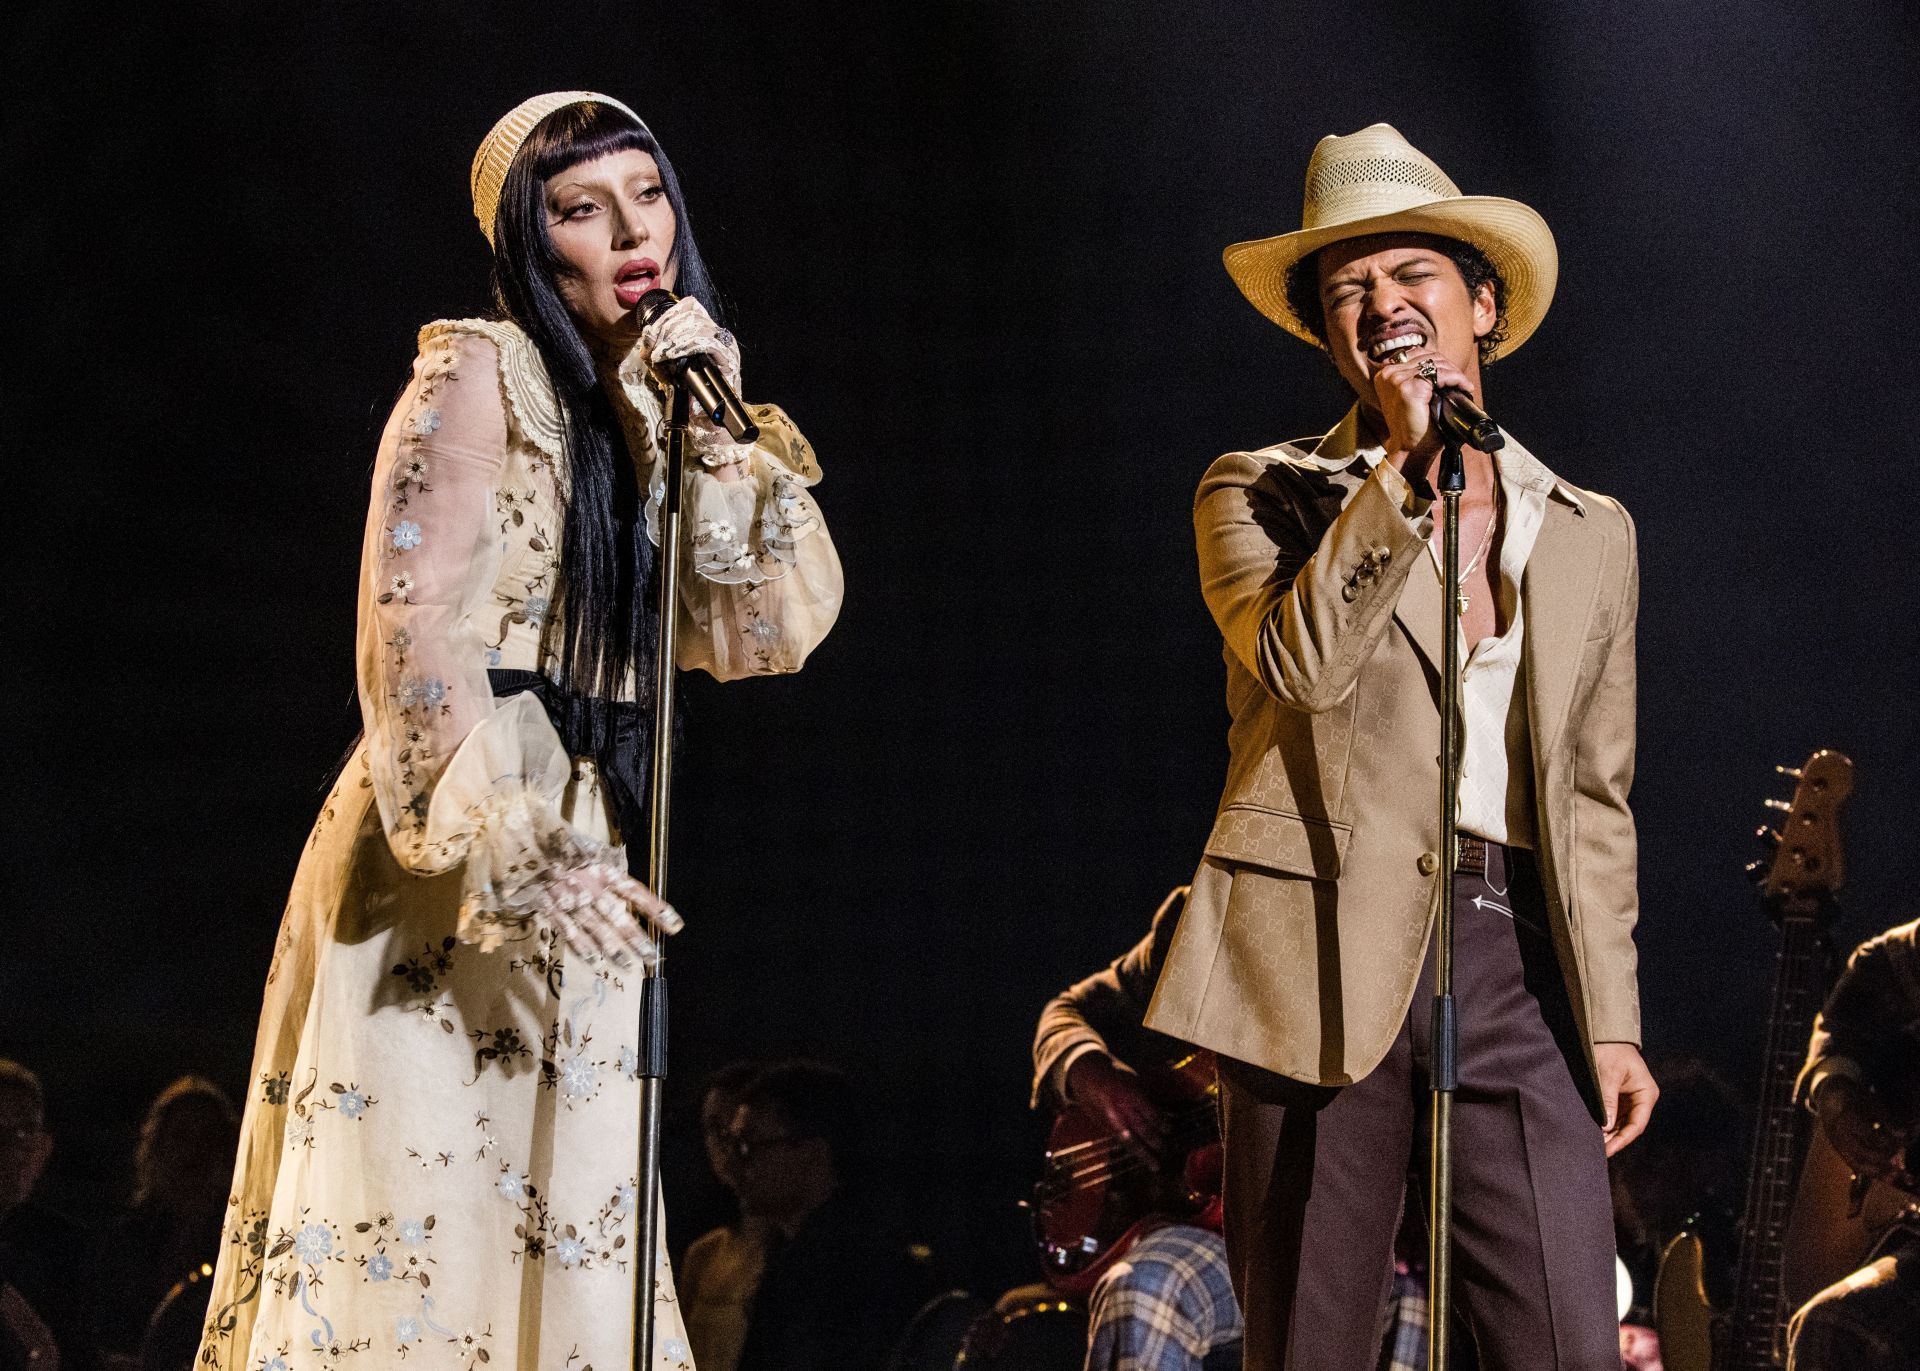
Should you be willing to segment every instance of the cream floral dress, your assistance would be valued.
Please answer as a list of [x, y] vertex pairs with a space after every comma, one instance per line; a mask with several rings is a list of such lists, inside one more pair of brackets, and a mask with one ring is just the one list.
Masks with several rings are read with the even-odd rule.
[[[635, 974], [564, 950], [538, 913], [571, 863], [618, 860], [617, 837], [590, 758], [569, 757], [533, 694], [492, 698], [488, 668], [549, 668], [564, 468], [560, 412], [536, 349], [511, 324], [453, 320], [424, 328], [412, 378], [381, 439], [363, 553], [357, 670], [366, 736], [324, 804], [300, 863], [268, 977], [235, 1176], [199, 1363], [219, 1371], [313, 1371], [321, 1367], [541, 1371], [624, 1371], [631, 1366], [638, 1101]], [[726, 679], [796, 670], [833, 624], [841, 598], [840, 566], [808, 490], [820, 475], [809, 445], [776, 408], [754, 407], [763, 432], [738, 482], [722, 482], [690, 459], [682, 501], [687, 538], [679, 665]], [[633, 452], [656, 453], [662, 409], [636, 354], [610, 385]], [[661, 1255], [655, 1368], [692, 1367], [669, 1272]], [[662, 492], [656, 462], [644, 474], [655, 508]]]

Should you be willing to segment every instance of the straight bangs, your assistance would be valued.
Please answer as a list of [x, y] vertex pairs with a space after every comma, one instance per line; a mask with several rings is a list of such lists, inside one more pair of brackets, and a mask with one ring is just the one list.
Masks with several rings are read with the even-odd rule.
[[542, 182], [573, 165], [627, 150], [638, 150], [658, 158], [658, 147], [650, 132], [612, 105], [589, 102], [565, 107], [546, 117], [536, 129], [526, 153], [530, 175]]

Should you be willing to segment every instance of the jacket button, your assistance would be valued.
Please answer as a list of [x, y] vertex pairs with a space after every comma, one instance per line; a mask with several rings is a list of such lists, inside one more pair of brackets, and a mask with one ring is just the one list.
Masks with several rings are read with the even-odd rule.
[[1417, 867], [1422, 875], [1431, 875], [1436, 872], [1439, 864], [1437, 855], [1430, 851], [1421, 853], [1417, 860]]
[[1375, 549], [1374, 554], [1380, 564], [1385, 564], [1391, 561], [1392, 554], [1392, 549], [1383, 545]]
[[1357, 587], [1351, 582], [1349, 582], [1342, 587], [1343, 600], [1350, 602], [1356, 598], [1357, 592]]

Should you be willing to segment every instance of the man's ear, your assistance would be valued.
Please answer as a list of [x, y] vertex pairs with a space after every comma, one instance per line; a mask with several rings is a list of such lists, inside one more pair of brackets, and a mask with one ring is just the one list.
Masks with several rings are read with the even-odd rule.
[[1484, 337], [1493, 330], [1498, 321], [1498, 310], [1493, 282], [1488, 281], [1480, 284], [1475, 291], [1473, 298], [1474, 322], [1474, 334], [1476, 338]]

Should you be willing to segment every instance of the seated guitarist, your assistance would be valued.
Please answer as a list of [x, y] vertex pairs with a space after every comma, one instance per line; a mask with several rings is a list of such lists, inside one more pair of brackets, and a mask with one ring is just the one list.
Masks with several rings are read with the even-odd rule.
[[[1033, 1102], [1074, 1103], [1106, 1121], [1115, 1134], [1148, 1154], [1163, 1155], [1170, 1142], [1168, 1120], [1149, 1097], [1131, 1063], [1167, 1062], [1192, 1050], [1189, 1045], [1146, 1029], [1142, 1022], [1189, 889], [1183, 886], [1171, 891], [1155, 913], [1149, 933], [1110, 966], [1059, 993], [1041, 1011], [1034, 1048]], [[1194, 1371], [1238, 1366], [1243, 1321], [1230, 1282], [1217, 1199], [1197, 1217], [1177, 1220], [1170, 1216], [1140, 1237], [1101, 1277], [1089, 1297], [1090, 1329], [1086, 1371]], [[1424, 1294], [1416, 1277], [1403, 1275], [1394, 1283], [1395, 1300], [1381, 1365], [1385, 1371], [1413, 1371], [1426, 1363]]]
[[[1862, 944], [1852, 955], [1817, 1020], [1798, 1088], [1840, 1158], [1862, 1179], [1889, 1179], [1909, 1189], [1915, 1162], [1908, 1150], [1920, 1121], [1920, 920], [1896, 927]], [[1899, 1229], [1873, 1262], [1817, 1295], [1795, 1315], [1790, 1328], [1789, 1371], [1907, 1371], [1920, 1366], [1920, 1233], [1910, 1226]]]

